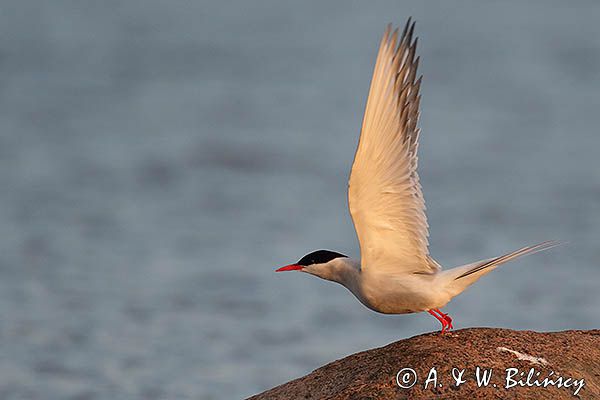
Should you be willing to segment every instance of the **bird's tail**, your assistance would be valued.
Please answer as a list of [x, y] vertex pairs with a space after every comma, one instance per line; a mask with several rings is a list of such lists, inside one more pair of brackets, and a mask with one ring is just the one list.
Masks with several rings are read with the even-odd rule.
[[457, 291], [451, 295], [454, 296], [461, 292], [484, 275], [490, 272], [498, 266], [522, 256], [532, 254], [558, 246], [563, 243], [556, 241], [547, 241], [534, 245], [525, 247], [499, 257], [484, 260], [447, 270], [442, 273], [448, 285], [452, 292]]
[[470, 268], [463, 272], [461, 274], [454, 278], [455, 280], [467, 277], [471, 275], [486, 269], [490, 269], [517, 258], [523, 256], [546, 250], [561, 244], [561, 242], [553, 241], [547, 241], [535, 245], [529, 246], [523, 248], [496, 258], [486, 260], [475, 263], [477, 265], [470, 264]]

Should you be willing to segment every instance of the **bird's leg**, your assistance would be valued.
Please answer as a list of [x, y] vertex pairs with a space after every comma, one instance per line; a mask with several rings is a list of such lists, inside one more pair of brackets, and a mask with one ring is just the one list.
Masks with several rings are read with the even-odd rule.
[[442, 312], [438, 309], [434, 309], [434, 311], [438, 313], [446, 322], [448, 327], [448, 330], [453, 329], [452, 320], [452, 319], [449, 315]]
[[428, 310], [428, 314], [429, 313], [437, 319], [442, 325], [441, 334], [443, 334], [446, 332], [448, 325], [448, 323], [446, 319], [442, 316], [437, 314], [436, 311], [439, 313], [439, 310], [435, 309], [431, 309], [433, 310]]

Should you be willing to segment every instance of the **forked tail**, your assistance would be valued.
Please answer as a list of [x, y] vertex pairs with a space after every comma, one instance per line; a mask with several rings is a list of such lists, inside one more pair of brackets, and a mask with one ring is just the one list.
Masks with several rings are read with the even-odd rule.
[[552, 248], [563, 243], [556, 241], [547, 241], [541, 243], [523, 248], [499, 257], [484, 260], [443, 271], [440, 274], [440, 278], [442, 278], [451, 297], [453, 297], [465, 290], [469, 286], [475, 282], [484, 275], [490, 272], [498, 266], [502, 264], [522, 256], [531, 254]]
[[522, 256], [532, 254], [558, 246], [563, 243], [556, 241], [546, 241], [535, 245], [528, 246], [505, 255], [478, 263], [455, 278], [455, 280], [466, 277], [473, 274], [488, 268], [492, 268]]

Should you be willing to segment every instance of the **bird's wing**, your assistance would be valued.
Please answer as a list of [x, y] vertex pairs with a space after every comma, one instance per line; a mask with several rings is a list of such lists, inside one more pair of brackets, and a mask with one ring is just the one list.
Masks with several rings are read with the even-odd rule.
[[360, 138], [350, 176], [348, 193], [350, 210], [360, 244], [362, 268], [384, 270], [393, 273], [435, 273], [441, 268], [428, 254], [428, 226], [425, 211], [425, 206], [417, 171], [418, 125], [421, 77], [416, 79], [419, 58], [414, 56], [418, 39], [413, 39], [414, 24], [409, 19], [398, 43], [398, 30], [392, 32], [389, 24], [380, 45], [366, 106]]

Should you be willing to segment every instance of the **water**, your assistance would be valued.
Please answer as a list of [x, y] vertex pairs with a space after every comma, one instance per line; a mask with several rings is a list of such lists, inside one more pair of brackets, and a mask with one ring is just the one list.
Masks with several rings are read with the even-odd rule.
[[571, 244], [506, 266], [487, 277], [446, 307], [457, 327], [492, 326], [545, 331], [596, 328], [600, 302], [597, 237], [600, 232], [600, 164], [598, 160], [600, 114], [600, 4], [548, 2], [448, 3], [298, 2], [67, 2], [3, 1], [0, 16], [0, 277], [0, 397], [7, 399], [225, 399], [245, 397], [301, 375], [345, 355], [439, 328], [429, 315], [383, 316], [368, 311], [340, 286], [299, 274], [273, 274], [273, 270], [315, 249], [326, 248], [357, 256], [358, 248], [346, 206], [346, 186], [378, 40], [387, 22], [402, 24], [410, 14], [417, 18], [423, 78], [421, 176], [428, 205], [432, 254], [444, 265], [450, 266], [495, 255], [546, 239], [564, 239]]

